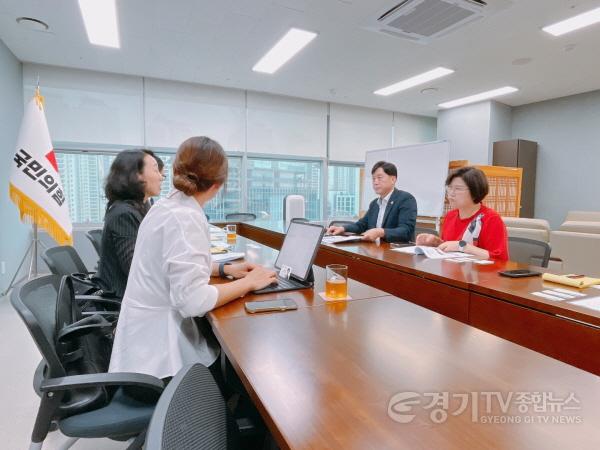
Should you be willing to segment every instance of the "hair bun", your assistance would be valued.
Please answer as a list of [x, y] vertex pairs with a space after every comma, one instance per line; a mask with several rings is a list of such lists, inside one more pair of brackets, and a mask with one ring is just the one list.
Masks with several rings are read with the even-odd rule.
[[192, 177], [188, 174], [184, 175], [179, 175], [174, 175], [173, 180], [173, 184], [175, 188], [187, 195], [191, 196], [198, 192], [196, 181], [192, 181]]

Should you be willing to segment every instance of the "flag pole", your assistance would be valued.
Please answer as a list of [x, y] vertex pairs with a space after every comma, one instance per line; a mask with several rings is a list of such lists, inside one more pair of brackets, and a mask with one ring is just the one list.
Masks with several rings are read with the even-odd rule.
[[[45, 244], [39, 239], [38, 229], [38, 225], [34, 223], [32, 227], [33, 229], [33, 235], [26, 251], [19, 264], [6, 290], [1, 293], [0, 297], [5, 297], [8, 293], [15, 285], [20, 283], [25, 280], [29, 280], [35, 278], [39, 275], [37, 263], [38, 255], [38, 251], [40, 244], [43, 248], [47, 248]], [[28, 275], [21, 277], [19, 280], [15, 281], [29, 255], [30, 258]]]

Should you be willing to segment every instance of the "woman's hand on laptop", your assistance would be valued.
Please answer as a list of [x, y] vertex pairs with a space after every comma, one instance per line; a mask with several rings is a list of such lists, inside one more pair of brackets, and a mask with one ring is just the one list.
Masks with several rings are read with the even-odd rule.
[[236, 279], [243, 278], [248, 275], [249, 272], [255, 269], [259, 265], [249, 262], [243, 262], [241, 263], [237, 263], [224, 266], [224, 270], [225, 274], [232, 277]]
[[258, 265], [254, 265], [254, 267], [248, 272], [244, 278], [244, 281], [248, 283], [249, 290], [252, 291], [256, 290], [261, 289], [268, 286], [273, 283], [276, 283], [276, 274], [274, 271], [270, 270]]

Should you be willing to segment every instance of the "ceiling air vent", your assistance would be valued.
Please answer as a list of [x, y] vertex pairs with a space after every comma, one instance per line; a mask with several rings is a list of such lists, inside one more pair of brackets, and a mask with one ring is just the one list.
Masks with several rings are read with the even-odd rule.
[[[371, 30], [421, 43], [426, 43], [459, 28], [464, 25], [488, 15], [488, 13], [508, 4], [509, 0], [405, 0], [398, 3], [392, 4], [371, 19], [366, 27]], [[488, 2], [494, 4], [488, 6]]]

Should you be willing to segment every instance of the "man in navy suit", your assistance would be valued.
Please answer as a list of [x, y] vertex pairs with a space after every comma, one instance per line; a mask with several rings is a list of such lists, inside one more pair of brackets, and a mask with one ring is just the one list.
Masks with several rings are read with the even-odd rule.
[[380, 160], [371, 168], [373, 189], [379, 197], [371, 202], [366, 215], [355, 223], [344, 227], [330, 226], [328, 230], [329, 234], [337, 235], [345, 232], [362, 234], [363, 240], [372, 241], [381, 238], [389, 242], [408, 242], [414, 238], [417, 210], [416, 200], [410, 193], [396, 189], [395, 185], [397, 180], [397, 170], [394, 164]]

